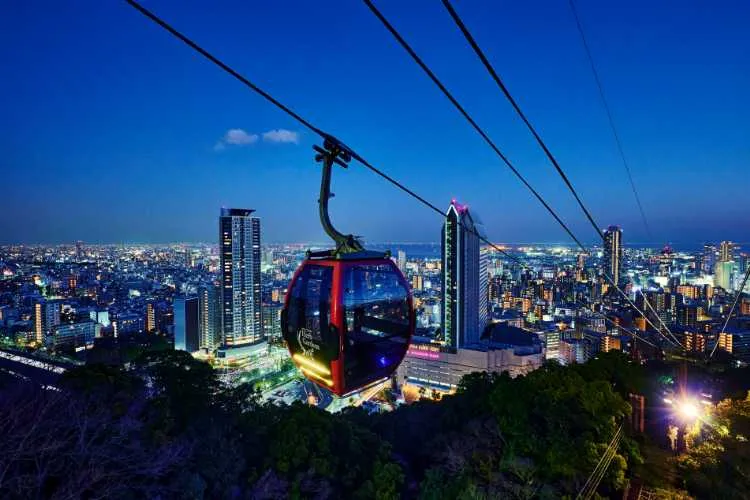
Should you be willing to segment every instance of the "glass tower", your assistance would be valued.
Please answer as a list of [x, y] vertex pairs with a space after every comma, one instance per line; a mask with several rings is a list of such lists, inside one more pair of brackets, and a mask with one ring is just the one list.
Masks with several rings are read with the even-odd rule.
[[[622, 258], [622, 230], [617, 226], [610, 226], [604, 232], [604, 271], [611, 279], [616, 286], [620, 285], [622, 272], [621, 268]], [[606, 280], [608, 284], [610, 280]]]
[[221, 310], [222, 346], [228, 348], [246, 346], [262, 341], [261, 286], [260, 219], [251, 215], [255, 211], [248, 209], [222, 208], [220, 219]]
[[488, 322], [488, 275], [486, 254], [481, 247], [480, 236], [483, 236], [483, 227], [476, 214], [470, 212], [468, 207], [453, 200], [449, 206], [443, 228], [442, 244], [443, 294], [441, 317], [443, 337], [446, 347], [452, 350], [478, 343]]

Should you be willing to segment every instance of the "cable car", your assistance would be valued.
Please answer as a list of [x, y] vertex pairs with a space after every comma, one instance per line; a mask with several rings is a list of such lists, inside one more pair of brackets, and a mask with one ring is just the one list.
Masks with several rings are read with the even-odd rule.
[[324, 229], [337, 245], [335, 249], [319, 252], [309, 252], [290, 282], [281, 316], [282, 334], [294, 363], [307, 379], [339, 396], [347, 395], [391, 376], [405, 355], [415, 328], [415, 321], [412, 298], [409, 286], [403, 275], [387, 253], [366, 251], [356, 237], [338, 232], [331, 224], [328, 213], [331, 170], [334, 163], [345, 168], [352, 157], [349, 150], [330, 136], [324, 142], [324, 149], [315, 145], [316, 161], [323, 163], [319, 205], [320, 218]]

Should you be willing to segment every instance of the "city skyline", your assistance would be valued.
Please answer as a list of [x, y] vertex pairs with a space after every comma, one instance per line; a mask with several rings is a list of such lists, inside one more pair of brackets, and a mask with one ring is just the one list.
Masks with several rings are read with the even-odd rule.
[[750, 4], [747, 0], [471, 2], [467, 0], [326, 2], [195, 2], [122, 0], [115, 2], [11, 2], [0, 17], [1, 186], [0, 219], [0, 438], [0, 498], [347, 498], [391, 500], [413, 498], [745, 498], [750, 480], [750, 223], [746, 179], [750, 166]]
[[[67, 5], [52, 5], [41, 11], [16, 3], [0, 28], [8, 41], [0, 51], [12, 70], [0, 86], [6, 117], [0, 124], [5, 180], [10, 187], [0, 225], [0, 243], [108, 242], [211, 241], [211, 214], [216, 206], [252, 206], [266, 216], [267, 242], [325, 240], [315, 221], [318, 172], [311, 154], [315, 138], [120, 4], [91, 5], [86, 23]], [[656, 242], [646, 236], [619, 160], [567, 5], [505, 5], [463, 6], [459, 8], [602, 226], [615, 224], [626, 228], [628, 241], [657, 243], [731, 239], [741, 242], [748, 229], [740, 177], [747, 165], [747, 99], [749, 39], [740, 21], [748, 4], [728, 1], [708, 6], [689, 1], [676, 10], [663, 5], [582, 3], [579, 8]], [[292, 21], [273, 5], [231, 7], [210, 12], [195, 5], [159, 5], [158, 12], [309, 118], [324, 125], [376, 164], [439, 206], [455, 195], [485, 215], [488, 236], [493, 240], [566, 243], [568, 239], [472, 132], [360, 5], [314, 6], [299, 3], [299, 17]], [[409, 5], [385, 11], [495, 138], [499, 145], [549, 200], [583, 242], [595, 237], [517, 119], [509, 110], [440, 7]], [[334, 175], [333, 219], [370, 241], [430, 240], [441, 220], [358, 166]], [[330, 34], [321, 32], [316, 21], [334, 13], [347, 16], [348, 23], [332, 28], [337, 54], [313, 66], [304, 61], [333, 48]], [[388, 207], [387, 211], [367, 210], [374, 203]], [[40, 78], [52, 71], [61, 77], [51, 80]]]

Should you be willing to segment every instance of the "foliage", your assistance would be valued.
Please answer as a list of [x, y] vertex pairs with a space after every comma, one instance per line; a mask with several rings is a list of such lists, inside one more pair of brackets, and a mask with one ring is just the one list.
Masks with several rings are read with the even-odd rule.
[[[151, 351], [134, 360], [129, 370], [95, 364], [69, 371], [61, 381], [62, 393], [31, 392], [29, 404], [0, 398], [0, 425], [4, 425], [0, 445], [13, 452], [0, 461], [6, 480], [0, 483], [0, 497], [56, 497], [99, 496], [82, 485], [87, 481], [110, 497], [215, 498], [373, 498], [385, 500], [414, 497], [426, 499], [553, 498], [575, 495], [596, 464], [629, 408], [621, 395], [633, 389], [639, 373], [617, 356], [603, 356], [595, 363], [578, 367], [546, 366], [524, 377], [481, 373], [465, 376], [457, 393], [438, 402], [426, 399], [395, 411], [371, 416], [361, 409], [350, 409], [335, 416], [300, 403], [289, 406], [262, 405], [252, 383], [224, 388], [211, 367], [180, 351]], [[626, 438], [601, 485], [608, 492], [623, 486], [627, 464], [638, 459], [637, 447]], [[11, 413], [17, 429], [1, 420]], [[30, 457], [39, 455], [42, 462], [32, 467]], [[107, 466], [108, 474], [99, 471], [97, 459]], [[21, 418], [28, 411], [45, 417]], [[23, 446], [21, 440], [33, 433], [34, 437]], [[73, 447], [78, 455], [60, 451]], [[91, 444], [77, 448], [77, 440]]]
[[679, 458], [678, 463], [686, 480], [686, 486], [689, 492], [700, 498], [745, 498], [750, 487], [750, 441], [750, 392], [744, 400], [724, 400], [717, 405], [710, 421], [704, 428], [703, 436], [699, 443], [688, 452]]

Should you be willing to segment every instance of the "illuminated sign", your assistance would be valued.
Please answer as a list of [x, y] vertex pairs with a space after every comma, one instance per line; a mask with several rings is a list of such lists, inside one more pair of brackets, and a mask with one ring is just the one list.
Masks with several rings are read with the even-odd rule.
[[407, 357], [412, 357], [421, 359], [432, 360], [437, 360], [441, 359], [440, 354], [440, 348], [437, 346], [426, 344], [415, 344], [410, 346], [407, 352]]

